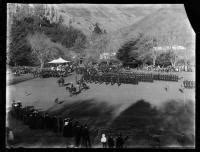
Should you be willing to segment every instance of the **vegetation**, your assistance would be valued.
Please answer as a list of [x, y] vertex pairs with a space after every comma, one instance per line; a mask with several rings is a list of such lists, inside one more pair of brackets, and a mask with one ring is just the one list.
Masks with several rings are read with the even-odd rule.
[[[140, 33], [133, 39], [128, 41], [119, 49], [117, 53], [117, 57], [123, 64], [125, 66], [129, 65], [134, 67], [146, 64], [155, 66], [156, 65], [166, 66], [170, 65], [172, 66], [176, 66], [178, 62], [183, 64], [181, 65], [188, 65], [189, 60], [189, 56], [185, 55], [187, 50], [174, 50], [173, 47], [176, 46], [177, 42], [176, 35], [172, 32], [170, 32], [170, 35], [160, 37], [153, 35], [149, 36], [142, 33]], [[167, 46], [168, 48], [161, 50], [157, 50], [154, 48], [159, 46]]]
[[[157, 11], [161, 13], [150, 14], [146, 17], [132, 25], [110, 33], [109, 28], [103, 29], [106, 27], [100, 19], [95, 24], [89, 23], [89, 25], [93, 24], [93, 31], [90, 26], [91, 35], [85, 35], [84, 28], [76, 29], [72, 21], [72, 17], [75, 22], [82, 23], [78, 26], [88, 26], [78, 19], [73, 18], [73, 13], [73, 9], [65, 11], [72, 15], [69, 20], [69, 24], [66, 24], [67, 13], [65, 14], [52, 6], [38, 5], [31, 7], [27, 5], [23, 5], [9, 4], [14, 7], [10, 9], [10, 18], [11, 22], [9, 40], [10, 40], [9, 45], [8, 61], [10, 65], [39, 65], [42, 67], [41, 59], [39, 59], [35, 52], [37, 46], [33, 45], [30, 36], [33, 40], [36, 35], [42, 35], [43, 39], [47, 39], [48, 43], [47, 48], [50, 46], [53, 47], [50, 52], [54, 52], [54, 55], [50, 55], [44, 61], [50, 60], [51, 58], [59, 56], [69, 59], [73, 56], [84, 57], [88, 58], [88, 60], [97, 60], [101, 53], [108, 52], [108, 53], [117, 52], [117, 57], [125, 66], [128, 65], [134, 67], [146, 64], [155, 66], [156, 65], [161, 65], [165, 66], [170, 65], [174, 66], [181, 63], [182, 64], [187, 65], [191, 62], [192, 40], [192, 36], [191, 32], [186, 24], [185, 17], [182, 12], [172, 9], [161, 9]], [[155, 50], [154, 47], [161, 46], [168, 46], [171, 48], [175, 45], [181, 45], [188, 49], [181, 51], [170, 49], [165, 51]], [[74, 15], [77, 15], [85, 17], [81, 12], [76, 12]], [[177, 20], [178, 17], [184, 20], [185, 24], [181, 24], [183, 21]], [[109, 26], [114, 23], [106, 22]], [[90, 22], [88, 18], [84, 21]], [[137, 33], [141, 33], [136, 36], [134, 35]], [[39, 45], [40, 42], [35, 43]]]
[[[53, 17], [55, 17], [55, 13], [51, 13], [51, 16], [45, 15], [45, 8], [39, 5], [34, 8], [36, 10], [35, 13], [30, 12], [30, 9], [26, 10], [22, 7], [17, 7], [17, 11], [13, 14], [10, 14], [10, 17], [12, 20], [10, 31], [9, 58], [9, 65], [37, 65], [42, 63], [41, 58], [38, 58], [38, 55], [36, 55], [36, 51], [35, 47], [39, 47], [44, 40], [48, 45], [54, 47], [50, 50], [54, 49], [55, 50], [54, 46], [60, 47], [62, 51], [57, 51], [58, 55], [64, 57], [64, 55], [68, 56], [69, 50], [74, 51], [79, 53], [84, 50], [87, 39], [85, 35], [81, 31], [74, 28], [72, 26], [68, 27], [63, 25], [63, 17], [59, 15], [59, 19], [54, 22]], [[34, 35], [34, 33], [38, 33], [43, 33], [41, 37], [37, 34], [34, 39], [34, 37], [30, 38], [30, 35]], [[43, 40], [40, 43], [39, 40]], [[39, 45], [33, 45], [34, 43]], [[26, 40], [29, 36], [28, 41]], [[37, 40], [38, 36], [40, 38]], [[24, 7], [28, 8], [28, 6]]]

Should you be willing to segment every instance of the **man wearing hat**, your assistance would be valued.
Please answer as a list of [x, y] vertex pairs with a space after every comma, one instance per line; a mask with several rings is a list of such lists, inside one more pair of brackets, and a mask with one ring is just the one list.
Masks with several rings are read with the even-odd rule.
[[65, 118], [64, 121], [63, 135], [64, 137], [68, 138], [66, 141], [67, 148], [69, 145], [69, 138], [73, 137], [72, 132], [72, 123], [70, 119], [71, 118]]

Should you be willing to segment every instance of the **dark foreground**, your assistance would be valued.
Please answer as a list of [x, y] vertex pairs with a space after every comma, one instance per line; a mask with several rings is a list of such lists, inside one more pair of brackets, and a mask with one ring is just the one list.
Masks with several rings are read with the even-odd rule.
[[[90, 136], [92, 144], [92, 147], [101, 147], [100, 139], [102, 133], [108, 134], [112, 134], [114, 138], [119, 134], [117, 133], [122, 133], [122, 136], [128, 136], [129, 138], [125, 143], [124, 147], [158, 147], [179, 146], [183, 147], [188, 146], [194, 146], [194, 103], [191, 101], [187, 101], [185, 107], [182, 101], [168, 101], [159, 109], [151, 106], [148, 102], [141, 100], [133, 104], [127, 108], [122, 112], [117, 117], [113, 118], [113, 112], [116, 107], [108, 105], [106, 102], [97, 103], [93, 100], [86, 100], [78, 102], [66, 104], [62, 109], [56, 110], [50, 113], [51, 116], [55, 115], [63, 117], [63, 118], [68, 117], [72, 118], [78, 121], [82, 124], [87, 123], [89, 127], [90, 131]], [[70, 143], [74, 145], [74, 139], [64, 138], [61, 133], [54, 133], [51, 131], [43, 129], [31, 129], [26, 125], [22, 124], [24, 123], [9, 116], [10, 128], [12, 128], [14, 133], [15, 139], [13, 145], [15, 147], [66, 147], [66, 140], [70, 140]]]

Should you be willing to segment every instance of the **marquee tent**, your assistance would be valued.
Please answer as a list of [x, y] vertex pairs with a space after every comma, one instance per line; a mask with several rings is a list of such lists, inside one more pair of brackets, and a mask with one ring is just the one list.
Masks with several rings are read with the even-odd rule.
[[71, 61], [67, 61], [63, 59], [60, 57], [60, 58], [53, 60], [47, 63], [52, 63], [56, 64], [67, 63]]

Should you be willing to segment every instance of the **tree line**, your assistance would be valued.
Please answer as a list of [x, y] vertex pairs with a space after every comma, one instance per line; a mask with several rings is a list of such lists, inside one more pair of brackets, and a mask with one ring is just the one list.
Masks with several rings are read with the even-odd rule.
[[[174, 50], [173, 47], [177, 45], [175, 39], [170, 39], [169, 35], [164, 36], [160, 37], [153, 35], [149, 36], [142, 33], [140, 33], [133, 38], [122, 45], [119, 49], [117, 53], [117, 58], [122, 62], [124, 66], [129, 66], [136, 67], [146, 65], [150, 65], [157, 66], [155, 65], [165, 66], [165, 67], [170, 65], [173, 66], [177, 65], [179, 63], [183, 65], [188, 65], [190, 62], [190, 57], [186, 55], [188, 51], [186, 48], [182, 50]], [[156, 50], [155, 48], [161, 47], [163, 46], [167, 46], [168, 48], [164, 50]], [[174, 36], [172, 32], [171, 35], [175, 37], [175, 34]], [[174, 42], [176, 43], [171, 43]]]

